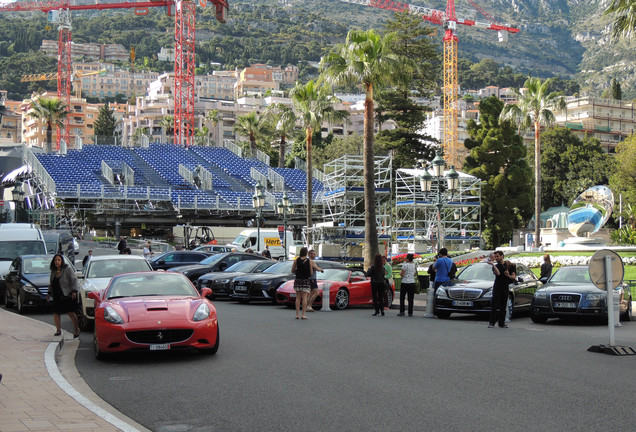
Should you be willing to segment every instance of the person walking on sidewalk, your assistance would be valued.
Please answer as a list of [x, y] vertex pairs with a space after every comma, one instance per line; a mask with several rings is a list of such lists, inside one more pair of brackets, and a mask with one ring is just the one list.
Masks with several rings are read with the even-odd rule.
[[308, 256], [310, 260], [310, 264], [312, 268], [312, 274], [310, 277], [311, 290], [308, 299], [306, 307], [306, 312], [314, 312], [313, 303], [318, 295], [317, 272], [325, 272], [322, 268], [318, 267], [315, 261], [317, 255], [314, 249], [308, 251]]
[[78, 319], [75, 313], [77, 306], [77, 300], [79, 285], [74, 268], [66, 264], [61, 254], [56, 254], [53, 258], [50, 265], [50, 288], [47, 297], [47, 301], [53, 299], [54, 321], [56, 328], [55, 336], [61, 335], [61, 314], [67, 313], [72, 322], [74, 327], [74, 338], [78, 337], [80, 333], [78, 325]]
[[415, 288], [415, 277], [417, 270], [413, 260], [414, 255], [412, 253], [408, 253], [406, 257], [406, 262], [402, 264], [401, 275], [402, 279], [400, 291], [400, 311], [398, 316], [404, 316], [405, 308], [405, 299], [408, 298], [408, 316], [413, 317], [413, 308]]
[[[296, 278], [294, 282], [294, 289], [296, 293], [295, 307], [296, 311], [296, 319], [307, 319], [306, 312], [308, 296], [311, 288], [310, 278], [312, 274], [312, 269], [310, 260], [307, 255], [308, 255], [307, 247], [301, 247], [299, 257], [294, 260], [291, 271], [295, 274]], [[302, 309], [302, 316], [300, 316], [300, 312]]]
[[376, 254], [373, 265], [367, 270], [367, 275], [371, 277], [371, 284], [373, 303], [375, 310], [374, 316], [385, 316], [384, 308], [385, 286], [385, 270], [382, 261], [382, 255]]

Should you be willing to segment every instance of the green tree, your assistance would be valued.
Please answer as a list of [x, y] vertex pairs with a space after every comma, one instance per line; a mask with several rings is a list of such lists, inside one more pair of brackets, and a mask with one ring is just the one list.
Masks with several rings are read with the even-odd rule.
[[237, 116], [233, 130], [240, 135], [248, 138], [251, 152], [251, 157], [256, 157], [257, 141], [263, 138], [265, 134], [264, 122], [263, 119], [258, 116], [255, 111], [253, 111], [246, 114]]
[[570, 205], [572, 200], [587, 188], [599, 184], [607, 184], [613, 168], [613, 157], [604, 153], [598, 140], [590, 137], [581, 140], [565, 128], [556, 128], [542, 133], [541, 178], [542, 191], [541, 196], [545, 208], [562, 205]]
[[610, 187], [616, 196], [621, 195], [624, 203], [629, 203], [636, 206], [636, 136], [632, 135], [616, 147], [616, 170], [610, 178]]
[[362, 155], [363, 149], [363, 137], [359, 134], [356, 133], [342, 137], [334, 137], [332, 141], [321, 148], [316, 150], [315, 157], [316, 167], [321, 170], [324, 170], [324, 164], [332, 161], [346, 155]]
[[509, 241], [512, 237], [512, 230], [521, 226], [532, 215], [532, 173], [526, 157], [527, 153], [526, 147], [510, 121], [500, 121], [500, 114], [503, 108], [503, 102], [493, 96], [482, 101], [479, 106], [480, 123], [470, 120], [467, 129], [470, 137], [465, 140], [464, 145], [470, 152], [465, 161], [463, 167], [466, 172], [484, 181], [482, 188], [482, 219], [484, 223], [483, 234], [489, 248], [495, 248]]
[[210, 132], [208, 127], [206, 126], [202, 126], [202, 127], [195, 130], [195, 143], [200, 146], [205, 145], [207, 144]]
[[160, 126], [163, 128], [164, 134], [166, 137], [175, 135], [174, 134], [174, 130], [175, 126], [174, 116], [172, 115], [167, 115], [162, 118], [160, 122]]
[[406, 80], [406, 72], [411, 69], [412, 63], [410, 59], [403, 58], [393, 53], [391, 49], [396, 34], [392, 33], [381, 36], [372, 30], [363, 31], [357, 30], [350, 30], [344, 44], [339, 44], [329, 53], [322, 58], [321, 63], [322, 73], [320, 78], [335, 86], [348, 85], [361, 85], [365, 90], [364, 115], [364, 141], [363, 164], [365, 208], [365, 246], [364, 259], [365, 267], [370, 266], [379, 250], [378, 244], [374, 176], [375, 171], [374, 158], [374, 88], [388, 85], [402, 83]]
[[267, 107], [265, 114], [266, 119], [272, 124], [274, 131], [279, 138], [279, 156], [278, 167], [282, 168], [285, 162], [286, 142], [287, 137], [295, 128], [297, 119], [293, 109], [281, 103], [273, 103]]
[[555, 117], [552, 109], [564, 110], [566, 106], [565, 99], [556, 92], [548, 93], [548, 80], [543, 82], [538, 78], [527, 78], [523, 86], [525, 91], [522, 95], [521, 89], [512, 89], [517, 97], [517, 103], [505, 105], [500, 115], [502, 120], [510, 119], [516, 122], [522, 131], [534, 126], [534, 135], [535, 189], [535, 228], [534, 237], [536, 246], [540, 246], [540, 224], [541, 202], [541, 164], [540, 130], [542, 125], [549, 126], [555, 123]]
[[[306, 84], [297, 84], [290, 93], [291, 98], [300, 123], [305, 132], [306, 148], [307, 180], [307, 214], [306, 223], [308, 230], [313, 226], [312, 219], [313, 193], [313, 161], [312, 152], [314, 132], [320, 133], [322, 124], [325, 120], [327, 122], [346, 118], [346, 113], [335, 109], [334, 106], [338, 101], [331, 92], [331, 89], [323, 85], [318, 85], [311, 80]], [[311, 246], [312, 240], [311, 232], [308, 231], [307, 241]]]
[[40, 121], [46, 128], [46, 152], [49, 153], [52, 151], [52, 134], [53, 126], [64, 128], [64, 121], [68, 115], [67, 107], [59, 98], [48, 98], [40, 97], [31, 103], [31, 110], [28, 115]]
[[613, 23], [613, 31], [612, 36], [615, 38], [621, 38], [630, 39], [636, 29], [636, 0], [614, 0], [604, 12], [604, 16], [612, 16], [614, 20]]
[[116, 126], [116, 120], [114, 116], [114, 110], [110, 108], [108, 103], [106, 103], [100, 107], [98, 116], [94, 124], [94, 133], [96, 137], [95, 139], [97, 144], [104, 143], [111, 144], [113, 135], [114, 135]]
[[613, 78], [611, 81], [612, 98], [615, 100], [622, 100], [622, 93], [621, 86], [617, 79]]

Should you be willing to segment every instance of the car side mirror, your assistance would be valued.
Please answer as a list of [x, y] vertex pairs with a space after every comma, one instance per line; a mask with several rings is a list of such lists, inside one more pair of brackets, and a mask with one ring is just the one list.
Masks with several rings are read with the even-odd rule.
[[100, 293], [96, 291], [90, 291], [87, 293], [87, 297], [98, 302], [101, 300], [100, 297]]
[[210, 288], [206, 287], [201, 290], [201, 296], [204, 297], [208, 297], [212, 295], [212, 290]]
[[539, 279], [541, 283], [542, 282], [544, 284], [546, 284], [548, 280], [548, 277], [543, 277]]
[[517, 276], [516, 282], [524, 282], [524, 278], [521, 276]]
[[166, 264], [165, 263], [165, 260], [159, 260], [157, 263], [157, 264], [162, 265]]
[[222, 271], [226, 269], [228, 267], [227, 263], [220, 263], [219, 265], [219, 269]]
[[80, 279], [84, 279], [84, 275], [82, 270], [76, 270], [75, 273], [77, 278]]
[[354, 276], [351, 280], [351, 282], [359, 282], [367, 280], [365, 277], [359, 276]]

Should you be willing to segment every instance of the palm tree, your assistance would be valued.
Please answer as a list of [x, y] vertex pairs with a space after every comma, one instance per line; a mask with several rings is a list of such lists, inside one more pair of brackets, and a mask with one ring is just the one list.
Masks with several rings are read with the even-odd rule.
[[161, 119], [160, 124], [164, 131], [164, 136], [165, 134], [166, 138], [171, 135], [174, 135], [174, 128], [175, 124], [173, 115], [166, 115]]
[[60, 99], [52, 97], [53, 98], [48, 98], [40, 97], [31, 103], [31, 110], [28, 115], [38, 120], [44, 125], [46, 125], [46, 152], [49, 153], [52, 151], [52, 134], [53, 126], [60, 127], [64, 127], [64, 119], [68, 116], [67, 107]]
[[332, 95], [330, 89], [324, 86], [320, 86], [310, 80], [307, 84], [303, 85], [299, 83], [291, 90], [290, 95], [301, 125], [305, 129], [306, 137], [307, 203], [307, 216], [306, 220], [307, 230], [307, 242], [310, 246], [312, 242], [310, 230], [312, 226], [313, 175], [312, 170], [312, 142], [314, 131], [320, 131], [323, 121], [333, 121], [346, 118], [347, 112], [335, 110], [334, 104], [340, 101]]
[[209, 136], [209, 130], [207, 126], [202, 126], [202, 127], [195, 130], [195, 142], [199, 145], [205, 145], [206, 141]]
[[613, 15], [614, 17], [612, 37], [616, 38], [623, 37], [628, 40], [636, 30], [636, 0], [614, 0], [604, 12], [604, 16]]
[[286, 143], [286, 138], [293, 130], [296, 125], [297, 118], [293, 110], [287, 106], [281, 103], [273, 103], [267, 107], [265, 114], [266, 119], [272, 122], [274, 127], [275, 133], [280, 137], [279, 152], [279, 159], [278, 168], [284, 168], [284, 163]]
[[238, 133], [238, 134], [249, 138], [251, 154], [251, 157], [255, 157], [257, 148], [256, 143], [257, 140], [262, 138], [263, 134], [264, 122], [257, 116], [256, 112], [253, 111], [248, 114], [237, 116], [235, 125], [234, 126], [234, 132]]
[[215, 109], [211, 109], [213, 110], [208, 111], [205, 116], [205, 121], [209, 122], [210, 123], [212, 127], [216, 128], [223, 118], [222, 114], [217, 110]]
[[500, 115], [500, 121], [511, 120], [518, 123], [520, 130], [526, 130], [532, 126], [534, 127], [535, 149], [534, 155], [535, 163], [535, 229], [534, 233], [535, 247], [540, 247], [540, 229], [541, 223], [540, 219], [541, 207], [541, 187], [540, 166], [541, 162], [540, 131], [542, 125], [549, 126], [555, 124], [555, 117], [552, 110], [563, 111], [567, 108], [565, 100], [558, 92], [548, 93], [548, 79], [542, 83], [540, 79], [529, 77], [524, 84], [525, 93], [521, 93], [520, 89], [513, 89], [517, 97], [517, 103], [506, 104]]
[[[351, 30], [348, 34], [345, 43], [335, 46], [333, 51], [322, 58], [321, 63], [322, 72], [321, 78], [334, 86], [347, 85], [360, 85], [365, 89], [364, 140], [363, 163], [365, 207], [365, 268], [371, 265], [375, 255], [379, 252], [377, 233], [376, 208], [374, 177], [374, 87], [402, 82], [406, 79], [402, 72], [415, 66], [413, 62], [408, 59], [402, 58], [392, 53], [390, 47], [395, 34], [390, 32], [383, 37], [372, 30], [363, 31], [357, 30]], [[410, 67], [404, 67], [407, 63]]]

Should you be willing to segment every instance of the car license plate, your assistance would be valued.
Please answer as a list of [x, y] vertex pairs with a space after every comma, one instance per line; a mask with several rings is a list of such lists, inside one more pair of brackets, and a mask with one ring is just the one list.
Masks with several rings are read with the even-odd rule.
[[240, 292], [245, 292], [247, 291], [247, 287], [243, 286], [237, 286], [236, 288], [235, 286], [235, 291]]
[[150, 344], [149, 349], [152, 350], [168, 350], [170, 349], [170, 345], [168, 344]]
[[471, 307], [473, 306], [473, 302], [471, 301], [458, 301], [456, 300], [452, 302], [452, 305], [455, 306]]
[[291, 293], [290, 296], [290, 298], [296, 298], [296, 294], [295, 293]]
[[555, 302], [553, 305], [553, 307], [558, 308], [566, 308], [575, 309], [577, 308], [577, 304], [576, 303], [566, 302]]

